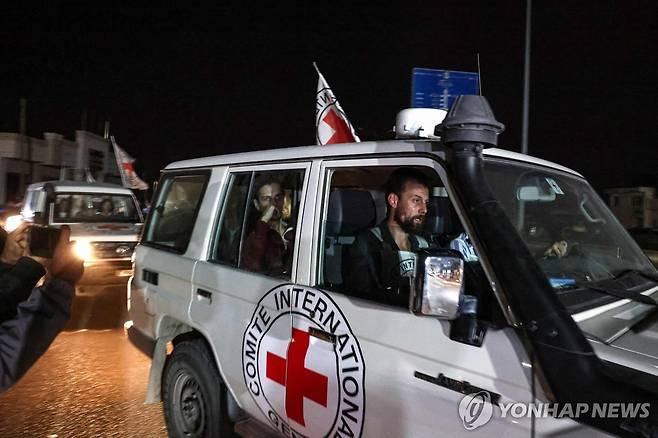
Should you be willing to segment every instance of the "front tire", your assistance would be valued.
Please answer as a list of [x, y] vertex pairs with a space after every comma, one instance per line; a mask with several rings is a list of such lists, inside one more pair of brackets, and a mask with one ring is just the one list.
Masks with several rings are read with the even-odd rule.
[[206, 343], [201, 338], [179, 342], [167, 360], [163, 374], [162, 383], [162, 394], [164, 414], [169, 435], [173, 437], [208, 438], [232, 436], [231, 429], [226, 413], [225, 402], [226, 388], [217, 370], [214, 360]]

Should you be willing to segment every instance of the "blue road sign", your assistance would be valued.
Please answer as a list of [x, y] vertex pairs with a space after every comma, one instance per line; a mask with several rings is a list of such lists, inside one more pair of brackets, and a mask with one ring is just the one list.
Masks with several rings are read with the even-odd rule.
[[424, 108], [449, 109], [456, 97], [463, 94], [478, 94], [478, 74], [473, 72], [466, 72], [442, 70], [419, 68], [414, 68], [412, 74], [411, 108]]

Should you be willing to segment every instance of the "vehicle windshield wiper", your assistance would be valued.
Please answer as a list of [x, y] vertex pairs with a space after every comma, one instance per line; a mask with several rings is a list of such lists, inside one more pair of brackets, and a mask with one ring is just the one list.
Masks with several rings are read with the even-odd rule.
[[623, 277], [631, 274], [640, 276], [658, 283], [658, 275], [638, 270], [634, 269], [625, 269], [616, 274], [612, 279], [615, 280], [619, 279]]
[[578, 284], [579, 287], [603, 293], [612, 296], [619, 298], [626, 299], [653, 306], [658, 306], [658, 303], [654, 299], [650, 297], [637, 292], [632, 292], [622, 289], [603, 288], [599, 286], [594, 286], [586, 284]]

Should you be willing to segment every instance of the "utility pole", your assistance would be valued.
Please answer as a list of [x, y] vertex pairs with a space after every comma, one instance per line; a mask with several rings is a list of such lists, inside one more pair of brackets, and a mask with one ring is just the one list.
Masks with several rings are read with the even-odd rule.
[[34, 178], [33, 177], [32, 150], [32, 145], [30, 139], [27, 135], [27, 98], [21, 98], [20, 101], [19, 126], [21, 142], [21, 151], [24, 145], [28, 146], [27, 147], [27, 160], [29, 168], [29, 177], [28, 183], [32, 183]]
[[88, 117], [87, 110], [86, 108], [82, 108], [81, 115], [81, 130], [86, 131], [87, 129], [87, 119]]
[[20, 101], [19, 124], [19, 131], [21, 135], [25, 135], [26, 133], [26, 126], [27, 104], [27, 99], [25, 98], [21, 98]]
[[523, 155], [528, 153], [528, 140], [529, 118], [529, 99], [530, 69], [531, 47], [531, 18], [532, 0], [526, 0], [526, 18], [525, 41], [524, 77], [523, 102], [522, 143], [521, 141]]

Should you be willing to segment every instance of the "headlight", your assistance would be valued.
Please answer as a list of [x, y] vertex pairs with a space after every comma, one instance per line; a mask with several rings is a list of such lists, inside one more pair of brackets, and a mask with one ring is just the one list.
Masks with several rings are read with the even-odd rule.
[[11, 232], [15, 230], [23, 221], [23, 216], [21, 215], [15, 215], [7, 218], [4, 227], [7, 232]]
[[77, 257], [83, 260], [89, 260], [92, 256], [92, 248], [89, 242], [85, 241], [74, 241], [74, 251]]

